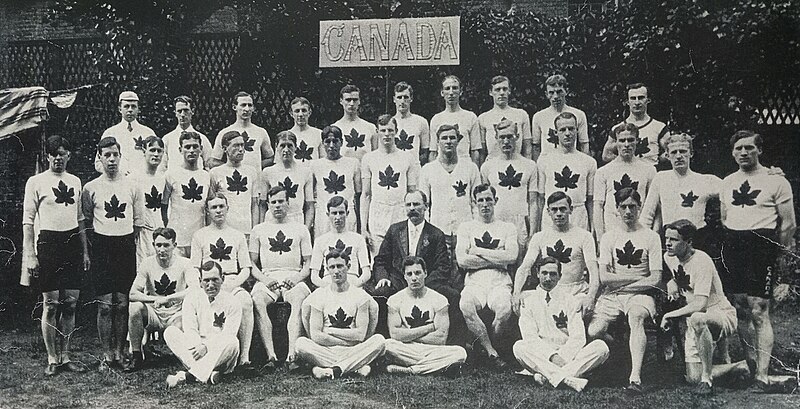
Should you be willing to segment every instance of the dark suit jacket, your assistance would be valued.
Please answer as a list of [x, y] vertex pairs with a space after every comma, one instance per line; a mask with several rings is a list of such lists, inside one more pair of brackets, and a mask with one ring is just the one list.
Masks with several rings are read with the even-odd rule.
[[[369, 288], [373, 288], [378, 281], [385, 278], [390, 280], [392, 288], [373, 295], [391, 295], [407, 286], [404, 276], [403, 260], [408, 256], [408, 219], [404, 221], [392, 224], [388, 230], [378, 252], [373, 261], [373, 276]], [[438, 291], [442, 287], [450, 287], [450, 281], [452, 273], [452, 264], [447, 249], [444, 233], [438, 228], [426, 221], [419, 238], [415, 255], [425, 260], [428, 273], [425, 285]]]

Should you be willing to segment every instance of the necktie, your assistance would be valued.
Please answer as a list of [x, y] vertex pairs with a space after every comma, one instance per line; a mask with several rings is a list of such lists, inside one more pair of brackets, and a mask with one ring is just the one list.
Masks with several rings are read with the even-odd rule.
[[549, 292], [550, 291], [546, 292], [545, 300], [548, 305], [551, 300], [551, 298]]
[[133, 130], [132, 124], [129, 121], [127, 125], [127, 130], [130, 132], [134, 131]]

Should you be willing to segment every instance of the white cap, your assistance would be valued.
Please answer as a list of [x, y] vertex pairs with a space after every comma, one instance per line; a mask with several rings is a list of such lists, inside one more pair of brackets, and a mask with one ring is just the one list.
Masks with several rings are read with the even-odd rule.
[[131, 91], [124, 91], [119, 95], [118, 102], [124, 101], [122, 100], [133, 101], [139, 101], [138, 95], [135, 92]]

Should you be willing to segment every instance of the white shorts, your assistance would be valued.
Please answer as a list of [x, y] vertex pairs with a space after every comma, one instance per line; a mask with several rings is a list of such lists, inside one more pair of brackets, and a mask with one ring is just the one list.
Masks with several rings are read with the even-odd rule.
[[182, 317], [180, 308], [173, 312], [158, 311], [149, 303], [145, 304], [147, 311], [147, 325], [146, 330], [151, 332], [163, 330], [170, 326], [174, 325]]
[[508, 273], [494, 269], [484, 269], [470, 272], [465, 275], [464, 287], [461, 293], [462, 297], [468, 294], [476, 298], [480, 307], [493, 306], [499, 303], [510, 303], [513, 285]]
[[[705, 312], [706, 316], [712, 321], [719, 324], [719, 334], [715, 336], [712, 330], [712, 337], [715, 343], [724, 337], [732, 335], [736, 330], [738, 325], [736, 309], [732, 307], [728, 308], [726, 307], [720, 308], [712, 307]], [[701, 361], [696, 344], [696, 334], [693, 328], [689, 325], [687, 325], [684, 344], [685, 354], [685, 362], [690, 363], [700, 363]]]
[[[288, 290], [282, 286], [275, 291], [269, 289], [265, 283], [259, 281], [254, 284], [251, 294], [256, 294], [260, 292], [266, 293], [272, 300], [276, 302], [288, 291], [297, 289], [306, 293], [306, 295], [310, 294], [310, 291], [307, 285], [303, 282], [295, 283], [295, 286]], [[298, 273], [296, 272], [284, 270], [285, 271], [277, 271], [265, 273], [267, 277], [277, 281], [281, 282]]]
[[656, 313], [655, 301], [652, 296], [644, 294], [632, 293], [605, 293], [600, 295], [595, 306], [594, 319], [609, 322], [615, 321], [620, 314], [628, 315], [629, 311], [634, 307], [638, 306], [647, 310], [651, 318], [655, 317]]

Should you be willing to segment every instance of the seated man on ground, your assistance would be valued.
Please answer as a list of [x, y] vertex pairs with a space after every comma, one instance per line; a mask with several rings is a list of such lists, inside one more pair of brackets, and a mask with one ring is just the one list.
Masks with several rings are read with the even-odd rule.
[[164, 338], [167, 345], [189, 371], [181, 371], [167, 377], [166, 381], [169, 387], [173, 387], [192, 379], [201, 382], [214, 384], [219, 382], [222, 373], [229, 373], [235, 368], [239, 353], [239, 343], [237, 336], [242, 315], [240, 304], [230, 292], [221, 291], [225, 276], [220, 265], [213, 261], [207, 261], [200, 267], [200, 286], [203, 290], [191, 289], [184, 299], [182, 314], [183, 331], [175, 325], [165, 329]]
[[580, 300], [574, 295], [565, 291], [553, 291], [561, 278], [561, 263], [553, 257], [547, 256], [540, 260], [538, 273], [539, 283], [537, 289], [526, 294], [522, 302], [519, 323], [523, 339], [514, 344], [514, 355], [523, 367], [533, 374], [535, 381], [541, 385], [548, 381], [554, 388], [562, 384], [579, 392], [583, 390], [588, 382], [582, 375], [604, 363], [609, 355], [609, 349], [603, 340], [595, 340], [587, 344]]
[[380, 334], [369, 336], [370, 322], [377, 322], [377, 310], [370, 309], [370, 304], [373, 300], [365, 291], [350, 284], [348, 280], [350, 265], [350, 255], [334, 248], [325, 255], [326, 268], [331, 278], [331, 285], [318, 289], [307, 298], [305, 303], [310, 310], [310, 317], [306, 331], [309, 337], [299, 337], [296, 342], [295, 352], [297, 357], [313, 365], [312, 374], [316, 379], [335, 379], [351, 372], [367, 377], [371, 371], [370, 363], [384, 353], [385, 341]]
[[425, 282], [428, 275], [425, 260], [416, 256], [407, 256], [404, 261], [404, 277], [407, 283], [407, 287], [389, 298], [388, 303], [389, 312], [388, 317], [389, 331], [392, 339], [386, 340], [386, 354], [389, 361], [394, 362], [385, 369], [390, 373], [427, 374], [443, 370], [451, 376], [457, 376], [467, 356], [466, 351], [460, 346], [446, 345], [450, 323], [448, 312], [449, 308], [447, 297], [427, 287]]

